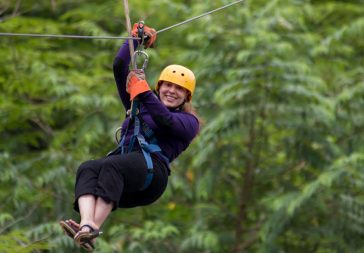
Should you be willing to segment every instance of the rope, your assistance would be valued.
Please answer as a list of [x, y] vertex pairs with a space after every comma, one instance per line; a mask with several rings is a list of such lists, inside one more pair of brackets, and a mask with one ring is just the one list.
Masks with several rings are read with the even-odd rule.
[[[123, 0], [124, 4], [124, 9], [126, 20], [127, 29], [129, 36], [130, 37], [131, 37], [132, 30], [131, 29], [131, 23], [129, 13], [129, 9], [128, 0]], [[134, 52], [134, 44], [132, 40], [130, 38], [129, 40], [129, 47], [131, 62], [131, 66], [134, 66], [134, 56], [133, 58]]]
[[[65, 38], [86, 39], [127, 39], [131, 40], [131, 39], [135, 40], [136, 38], [137, 40], [140, 38], [127, 37], [105, 36], [92, 36], [70, 35], [63, 35], [43, 34], [39, 34], [17, 33], [0, 33], [0, 37], [3, 36], [11, 36], [32, 37], [39, 37], [60, 38]], [[179, 26], [200, 18], [213, 13], [231, 6], [244, 1], [245, 0], [239, 0], [234, 2], [215, 9], [202, 14], [191, 18], [181, 22], [165, 28], [157, 31], [157, 33], [161, 33], [163, 32]], [[128, 0], [124, 0], [124, 6], [126, 1]]]

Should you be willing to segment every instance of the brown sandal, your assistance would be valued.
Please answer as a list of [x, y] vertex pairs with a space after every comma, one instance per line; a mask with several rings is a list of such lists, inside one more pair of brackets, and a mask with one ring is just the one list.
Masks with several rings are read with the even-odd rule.
[[[93, 246], [92, 240], [96, 238], [103, 233], [102, 232], [101, 230], [95, 229], [91, 226], [87, 224], [85, 224], [80, 227], [79, 231], [74, 238], [75, 242], [81, 245], [84, 244], [90, 244]], [[90, 231], [82, 231], [83, 227], [84, 229], [86, 227], [90, 229]]]
[[[62, 229], [66, 235], [73, 239], [77, 233], [79, 233], [80, 230], [75, 226], [71, 223], [67, 221], [60, 221], [59, 223]], [[88, 251], [93, 251], [95, 247], [91, 241], [83, 243], [79, 243], [80, 246]]]

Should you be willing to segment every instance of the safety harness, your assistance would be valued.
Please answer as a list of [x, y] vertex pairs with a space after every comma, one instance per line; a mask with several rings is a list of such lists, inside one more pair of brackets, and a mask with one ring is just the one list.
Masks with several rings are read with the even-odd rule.
[[[144, 190], [151, 184], [153, 177], [154, 171], [152, 158], [150, 153], [159, 153], [159, 156], [163, 158], [167, 163], [169, 162], [168, 158], [162, 154], [162, 151], [154, 134], [153, 130], [149, 127], [147, 123], [143, 121], [139, 115], [140, 107], [140, 101], [134, 101], [131, 108], [129, 117], [130, 117], [129, 123], [121, 140], [119, 144], [121, 155], [137, 150], [136, 141], [139, 145], [140, 149], [142, 152], [147, 165], [147, 176], [143, 186], [140, 190]], [[124, 145], [126, 136], [129, 128], [134, 122], [134, 131], [132, 136], [127, 147]]]
[[[147, 166], [147, 176], [143, 186], [140, 190], [144, 190], [151, 184], [153, 177], [153, 163], [151, 153], [159, 153], [159, 156], [163, 158], [169, 164], [169, 159], [163, 154], [153, 131], [143, 119], [140, 115], [141, 107], [141, 103], [138, 99], [134, 99], [131, 104], [131, 109], [126, 113], [129, 115], [130, 119], [121, 141], [119, 142], [119, 146], [121, 151], [121, 155], [134, 151], [138, 149], [135, 145], [137, 141], [145, 159]], [[148, 62], [148, 56], [143, 50], [138, 47], [133, 56], [134, 58], [134, 69], [138, 69], [137, 66], [136, 56], [143, 55], [144, 59], [143, 65], [141, 69], [144, 71], [147, 66]], [[125, 138], [130, 127], [134, 122], [134, 131], [127, 148], [124, 146]], [[139, 46], [143, 44], [144, 38], [143, 24], [139, 21], [138, 30], [138, 35], [141, 39]]]

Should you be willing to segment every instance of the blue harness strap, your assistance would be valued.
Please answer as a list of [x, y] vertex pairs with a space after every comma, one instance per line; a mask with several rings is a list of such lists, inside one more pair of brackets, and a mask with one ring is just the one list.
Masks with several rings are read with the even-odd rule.
[[[134, 145], [137, 140], [140, 147], [147, 165], [147, 176], [144, 184], [140, 190], [146, 189], [151, 183], [153, 179], [153, 162], [151, 157], [151, 153], [159, 152], [163, 159], [165, 159], [168, 163], [168, 158], [163, 155], [160, 147], [157, 142], [157, 140], [154, 135], [154, 133], [146, 123], [141, 121], [138, 116], [140, 106], [139, 101], [134, 100], [132, 104], [130, 115], [130, 119], [129, 124], [119, 144], [121, 150], [121, 154], [129, 153], [129, 152], [133, 151]], [[126, 153], [124, 148], [125, 137], [127, 133], [129, 126], [133, 120], [134, 124], [134, 129], [133, 136], [131, 137]], [[151, 143], [146, 142], [146, 138], [147, 138]]]

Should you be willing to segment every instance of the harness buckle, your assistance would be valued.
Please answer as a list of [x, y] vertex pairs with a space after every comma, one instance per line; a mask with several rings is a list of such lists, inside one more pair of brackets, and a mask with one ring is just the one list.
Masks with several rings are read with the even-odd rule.
[[[132, 112], [132, 109], [128, 109], [126, 113], [128, 115], [126, 116], [130, 116]], [[135, 108], [135, 115], [138, 115], [139, 113], [139, 108]]]

